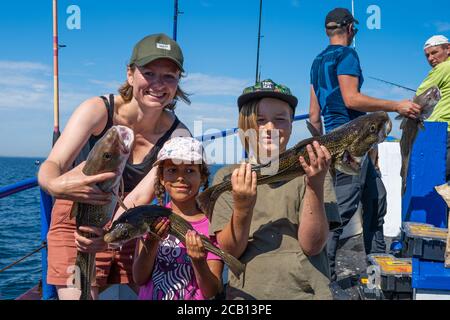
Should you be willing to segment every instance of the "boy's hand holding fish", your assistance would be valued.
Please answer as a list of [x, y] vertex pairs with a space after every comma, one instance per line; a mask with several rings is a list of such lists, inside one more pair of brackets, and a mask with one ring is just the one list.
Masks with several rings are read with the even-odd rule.
[[240, 212], [241, 211], [247, 212], [248, 210], [252, 210], [256, 202], [256, 197], [257, 193], [256, 189], [257, 185], [257, 179], [256, 172], [252, 172], [251, 168], [251, 164], [247, 163], [242, 163], [239, 168], [234, 170], [231, 178], [232, 188], [232, 192], [235, 210]]
[[307, 185], [309, 187], [316, 191], [323, 189], [324, 182], [326, 174], [330, 168], [331, 160], [331, 156], [329, 152], [324, 145], [320, 145], [316, 140], [312, 144], [307, 146], [307, 150], [309, 157], [309, 165], [306, 161], [303, 156], [299, 157], [300, 164], [305, 172]]

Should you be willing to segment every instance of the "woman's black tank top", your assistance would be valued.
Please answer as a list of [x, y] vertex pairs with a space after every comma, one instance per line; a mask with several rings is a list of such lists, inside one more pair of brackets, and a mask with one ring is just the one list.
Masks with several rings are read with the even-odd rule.
[[[151, 169], [157, 157], [158, 153], [164, 144], [170, 137], [180, 123], [179, 119], [175, 116], [174, 122], [168, 131], [159, 139], [140, 164], [131, 164], [127, 162], [123, 173], [124, 183], [124, 192], [131, 192], [135, 187], [145, 176]], [[102, 96], [101, 97], [105, 104], [105, 106], [108, 112], [108, 118], [107, 123], [103, 131], [97, 136], [92, 135], [87, 142], [76, 159], [74, 165], [75, 166], [86, 160], [89, 152], [100, 138], [105, 134], [107, 130], [113, 126], [114, 102], [114, 94], [109, 94], [109, 100]]]

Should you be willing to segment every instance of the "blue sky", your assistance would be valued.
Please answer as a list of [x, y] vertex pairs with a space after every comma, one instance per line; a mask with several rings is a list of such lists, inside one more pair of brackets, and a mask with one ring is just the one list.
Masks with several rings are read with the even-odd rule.
[[[177, 113], [182, 121], [193, 130], [194, 120], [203, 120], [203, 130], [233, 128], [237, 123], [236, 99], [244, 87], [254, 83], [259, 0], [179, 0], [180, 10], [185, 13], [179, 16], [178, 41], [184, 51], [186, 76], [182, 83], [183, 89], [192, 94], [190, 106], [179, 104]], [[89, 0], [68, 1], [59, 0], [59, 43], [68, 46], [60, 50], [60, 125], [62, 129], [74, 109], [84, 100], [92, 96], [116, 92], [118, 87], [125, 79], [126, 65], [134, 44], [147, 34], [163, 32], [171, 35], [173, 24], [173, 0], [129, 0], [125, 1]], [[0, 156], [46, 156], [50, 149], [53, 124], [52, 29], [52, 0], [24, 1], [0, 1]], [[450, 35], [449, 0], [435, 0], [422, 4], [404, 0], [355, 0], [355, 15], [360, 20], [357, 47], [366, 80], [362, 89], [363, 93], [382, 98], [401, 99], [413, 97], [410, 92], [370, 80], [370, 76], [381, 78], [416, 89], [429, 70], [422, 49], [424, 41], [433, 34]], [[288, 85], [300, 101], [297, 114], [307, 113], [309, 103], [309, 70], [314, 57], [328, 45], [323, 28], [326, 12], [337, 6], [351, 8], [351, 0], [328, 0], [324, 1], [302, 0], [264, 0], [260, 64], [262, 79], [269, 78]], [[81, 30], [69, 30], [65, 24], [70, 15], [66, 11], [70, 5], [77, 5], [81, 11]], [[381, 30], [369, 30], [365, 22], [370, 16], [366, 9], [371, 5], [377, 5], [381, 11]], [[298, 122], [289, 145], [308, 136], [303, 123]], [[397, 122], [393, 134], [399, 136]]]

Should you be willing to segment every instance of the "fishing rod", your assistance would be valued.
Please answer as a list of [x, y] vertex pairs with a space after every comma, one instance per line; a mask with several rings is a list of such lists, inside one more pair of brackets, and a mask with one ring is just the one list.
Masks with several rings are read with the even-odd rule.
[[59, 124], [59, 80], [58, 57], [58, 53], [59, 49], [58, 40], [58, 28], [57, 5], [57, 0], [53, 0], [53, 59], [54, 79], [53, 84], [54, 82], [54, 121], [53, 138], [52, 145], [55, 144], [60, 135]]
[[[352, 16], [355, 17], [354, 6], [354, 0], [352, 0]], [[353, 46], [355, 50], [356, 48], [356, 35], [354, 35], [353, 42]]]
[[256, 66], [256, 70], [255, 83], [259, 82], [260, 78], [259, 64], [260, 46], [261, 32], [261, 28], [262, 10], [262, 0], [260, 0], [259, 20], [258, 32], [257, 51]]
[[179, 11], [178, 0], [174, 0], [174, 16], [173, 33], [173, 40], [177, 41], [177, 34], [178, 16], [179, 14], [183, 14], [184, 12]]
[[369, 78], [382, 82], [398, 87], [409, 91], [416, 92], [416, 90], [401, 85], [391, 82], [381, 79], [373, 77], [369, 77]]

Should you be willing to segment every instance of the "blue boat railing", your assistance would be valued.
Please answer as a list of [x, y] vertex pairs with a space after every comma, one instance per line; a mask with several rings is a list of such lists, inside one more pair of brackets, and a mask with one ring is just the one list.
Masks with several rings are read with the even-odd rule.
[[[41, 239], [42, 243], [47, 243], [47, 234], [49, 229], [51, 218], [51, 214], [53, 203], [52, 197], [40, 188], [40, 206], [41, 228]], [[22, 191], [30, 189], [38, 186], [37, 178], [35, 177], [17, 182], [0, 188], [0, 199]], [[42, 264], [42, 299], [45, 300], [56, 299], [56, 288], [52, 285], [48, 285], [46, 280], [47, 278], [47, 249], [46, 247], [41, 250]], [[239, 130], [236, 128], [224, 130], [217, 134], [210, 134], [197, 137], [195, 138], [204, 142], [228, 136], [236, 133]], [[304, 115], [295, 116], [293, 120], [294, 121], [304, 120], [308, 118], [308, 114], [302, 114]]]

